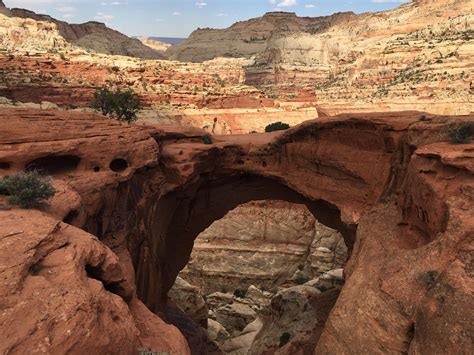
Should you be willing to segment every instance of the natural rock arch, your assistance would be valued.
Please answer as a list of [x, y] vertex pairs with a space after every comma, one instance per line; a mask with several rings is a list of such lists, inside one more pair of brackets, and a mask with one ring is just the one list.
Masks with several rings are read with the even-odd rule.
[[[472, 144], [454, 146], [446, 141], [446, 132], [451, 123], [472, 122], [473, 117], [436, 116], [414, 112], [340, 115], [307, 122], [285, 132], [239, 136], [213, 137], [213, 144], [202, 144], [203, 132], [189, 129], [125, 126], [92, 114], [41, 110], [9, 109], [0, 111], [0, 119], [7, 130], [0, 132], [0, 153], [3, 162], [12, 162], [6, 174], [23, 169], [26, 164], [42, 157], [72, 155], [81, 157], [80, 167], [53, 179], [60, 192], [44, 211], [0, 211], [4, 221], [2, 234], [8, 246], [0, 249], [0, 256], [10, 258], [15, 271], [3, 282], [7, 304], [28, 304], [33, 298], [38, 305], [33, 308], [68, 314], [68, 303], [54, 289], [65, 289], [58, 276], [70, 283], [71, 277], [82, 280], [78, 289], [93, 323], [98, 324], [90, 305], [94, 303], [82, 255], [91, 255], [100, 265], [102, 286], [119, 283], [129, 290], [130, 299], [119, 294], [115, 288], [99, 289], [102, 298], [112, 296], [115, 302], [104, 304], [105, 333], [129, 335], [132, 328], [136, 329], [131, 338], [119, 336], [98, 344], [99, 333], [90, 338], [74, 332], [67, 341], [101, 352], [148, 343], [162, 346], [168, 341], [174, 341], [178, 352], [186, 353], [180, 335], [146, 310], [136, 296], [134, 284], [150, 306], [159, 311], [174, 273], [187, 261], [194, 234], [237, 202], [224, 201], [218, 186], [240, 199], [259, 198], [250, 181], [265, 181], [265, 186], [278, 185], [269, 192], [292, 190], [285, 198], [321, 202], [329, 217], [325, 224], [339, 220], [348, 227], [357, 225], [357, 236], [345, 272], [345, 284], [327, 320], [316, 348], [317, 353], [432, 353], [442, 348], [449, 353], [459, 353], [472, 346], [472, 304], [472, 257], [474, 169]], [[25, 350], [31, 342], [37, 343], [49, 334], [53, 346], [59, 346], [54, 316], [46, 320], [30, 308], [11, 307], [4, 315], [10, 330], [23, 329], [25, 313], [36, 331], [0, 339], [8, 348], [12, 339]], [[59, 264], [49, 262], [55, 253], [43, 253], [48, 249], [71, 253], [70, 272]], [[117, 156], [128, 161], [128, 168], [119, 174], [108, 169], [94, 172], [94, 167], [107, 167]], [[23, 270], [40, 261], [52, 266], [42, 275], [24, 276]], [[225, 203], [205, 218], [192, 211], [206, 206], [211, 200]], [[33, 297], [21, 283], [41, 281], [41, 297]], [[119, 307], [123, 310], [124, 324], [109, 318]], [[236, 193], [238, 179], [244, 179], [244, 193]], [[26, 249], [31, 258], [19, 263], [18, 255], [26, 255]], [[19, 216], [23, 220], [20, 227], [28, 233], [18, 234]], [[39, 236], [42, 241], [32, 247], [30, 241]], [[84, 321], [71, 324], [83, 330]], [[37, 277], [49, 277], [49, 283]], [[53, 301], [59, 308], [51, 309]], [[137, 333], [143, 325], [144, 334]]]
[[152, 228], [152, 233], [160, 240], [164, 240], [164, 249], [160, 253], [166, 257], [160, 261], [161, 285], [155, 289], [148, 282], [150, 274], [154, 274], [159, 270], [150, 270], [154, 265], [147, 265], [144, 269], [138, 268], [137, 279], [138, 294], [153, 311], [159, 310], [161, 305], [166, 303], [167, 291], [173, 284], [177, 275], [187, 263], [191, 254], [194, 242], [198, 235], [207, 228], [215, 221], [222, 218], [231, 210], [242, 204], [250, 201], [275, 199], [295, 203], [305, 204], [310, 212], [322, 223], [331, 228], [338, 230], [344, 237], [347, 245], [351, 248], [355, 239], [356, 225], [346, 225], [342, 220], [339, 209], [335, 206], [323, 200], [313, 200], [302, 195], [296, 191], [275, 180], [256, 175], [246, 174], [240, 174], [213, 178], [208, 175], [201, 176], [199, 180], [169, 193], [159, 202], [155, 214], [155, 222]]

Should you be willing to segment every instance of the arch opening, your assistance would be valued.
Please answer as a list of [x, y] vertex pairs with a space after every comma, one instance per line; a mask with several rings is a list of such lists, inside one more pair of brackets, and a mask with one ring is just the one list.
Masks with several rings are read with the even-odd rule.
[[[239, 174], [240, 175], [221, 176], [202, 175], [193, 182], [170, 192], [161, 198], [154, 212], [155, 217], [152, 222], [151, 228], [153, 236], [153, 240], [146, 241], [148, 250], [145, 258], [142, 250], [132, 256], [136, 272], [137, 290], [140, 297], [151, 310], [156, 312], [161, 310], [166, 303], [168, 290], [172, 287], [178, 274], [188, 263], [196, 237], [215, 221], [221, 219], [230, 211], [238, 206], [251, 201], [272, 200], [279, 200], [304, 205], [317, 218], [319, 222], [341, 233], [350, 252], [355, 239], [356, 225], [346, 225], [341, 219], [341, 213], [337, 207], [323, 200], [312, 200], [291, 189], [278, 181], [257, 175]], [[154, 279], [150, 281], [150, 275], [154, 275]]]
[[[256, 175], [244, 174], [217, 177], [209, 174], [200, 176], [194, 182], [169, 193], [160, 200], [156, 210], [152, 228], [155, 240], [150, 243], [147, 257], [149, 262], [145, 264], [140, 262], [141, 256], [134, 260], [137, 272], [137, 286], [139, 295], [148, 307], [155, 312], [164, 311], [175, 326], [182, 330], [189, 340], [193, 338], [192, 334], [187, 335], [189, 324], [182, 317], [176, 317], [176, 306], [166, 306], [169, 297], [173, 292], [177, 276], [188, 263], [197, 237], [216, 221], [221, 219], [239, 206], [251, 203], [264, 203], [269, 200], [276, 200], [300, 206], [323, 225], [339, 232], [346, 247], [346, 260], [351, 251], [355, 239], [356, 225], [345, 225], [341, 218], [341, 213], [337, 207], [323, 200], [313, 200], [276, 180]], [[313, 333], [311, 346], [315, 346], [324, 327], [325, 322], [338, 297], [344, 282], [342, 268], [338, 270], [339, 275], [328, 280], [311, 275], [304, 276], [301, 281], [297, 278], [308, 271], [308, 266], [293, 264], [290, 268], [296, 278], [285, 283], [284, 276], [273, 289], [260, 286], [252, 288], [245, 284], [238, 288], [234, 283], [225, 290], [206, 290], [204, 298], [215, 305], [219, 309], [214, 318], [208, 318], [207, 311], [202, 314], [203, 318], [195, 319], [196, 324], [202, 324], [219, 322], [230, 323], [230, 340], [240, 335], [247, 326], [252, 327], [253, 323], [263, 319], [256, 316], [256, 311], [245, 305], [246, 300], [240, 301], [241, 293], [249, 291], [266, 295], [265, 305], [267, 312], [276, 313], [271, 317], [288, 312], [301, 311], [301, 316], [310, 320], [306, 324], [309, 328], [297, 334], [288, 329], [294, 338], [289, 343], [296, 341], [301, 334], [308, 331]], [[231, 298], [228, 305], [222, 304], [211, 291], [225, 291], [223, 297]], [[272, 324], [264, 324], [261, 336], [273, 336]], [[234, 317], [228, 314], [235, 313], [235, 309], [245, 308], [249, 313], [242, 320], [241, 313]], [[295, 297], [295, 288], [302, 287], [306, 290]], [[303, 297], [308, 291], [311, 296], [299, 301], [294, 298]], [[158, 278], [150, 284], [152, 274], [159, 274]], [[257, 348], [266, 341], [255, 339]], [[161, 285], [162, 293], [157, 289], [155, 285]], [[292, 302], [298, 302], [298, 307], [291, 306]], [[153, 264], [153, 255], [159, 256]], [[293, 309], [282, 310], [281, 306]], [[211, 314], [217, 310], [211, 309]]]

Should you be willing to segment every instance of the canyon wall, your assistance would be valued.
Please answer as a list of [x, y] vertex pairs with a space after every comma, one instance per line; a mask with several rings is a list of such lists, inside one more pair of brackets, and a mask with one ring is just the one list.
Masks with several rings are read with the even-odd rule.
[[[29, 10], [16, 8], [7, 9], [3, 3], [0, 6], [0, 22], [7, 23], [15, 36], [17, 36], [15, 27], [21, 27], [30, 25], [36, 22], [47, 24], [48, 31], [56, 32], [70, 45], [79, 47], [85, 50], [114, 55], [121, 55], [141, 58], [146, 59], [162, 59], [165, 57], [158, 51], [154, 50], [137, 39], [131, 38], [119, 32], [109, 28], [103, 23], [92, 21], [81, 24], [70, 24], [66, 22], [55, 19], [47, 15], [37, 14]], [[34, 51], [38, 43], [42, 43], [43, 39], [37, 36], [36, 33], [31, 33], [30, 37], [25, 39], [33, 45], [29, 48]], [[50, 49], [59, 49], [63, 47], [53, 44]], [[20, 46], [25, 47], [24, 42]]]
[[[468, 1], [450, 0], [446, 1], [414, 2], [386, 12], [359, 14], [343, 13], [321, 18], [301, 18], [289, 13], [270, 13], [260, 18], [242, 22], [223, 30], [199, 30], [186, 41], [170, 48], [171, 58], [199, 61], [195, 63], [168, 60], [144, 60], [128, 57], [101, 54], [81, 48], [74, 37], [89, 39], [98, 46], [106, 45], [95, 38], [110, 30], [94, 22], [81, 29], [21, 10], [12, 11], [21, 17], [1, 14], [0, 37], [0, 93], [2, 105], [24, 104], [28, 107], [56, 107], [88, 110], [94, 92], [98, 86], [129, 88], [139, 94], [145, 108], [139, 115], [141, 122], [150, 123], [193, 125], [214, 134], [237, 134], [263, 131], [268, 124], [279, 121], [293, 125], [321, 116], [350, 112], [416, 110], [440, 114], [468, 114], [474, 111], [472, 82], [473, 70], [470, 59], [474, 54], [472, 3]], [[111, 31], [104, 42], [128, 43], [126, 38], [115, 38]], [[223, 48], [229, 48], [228, 58], [221, 58]], [[119, 50], [104, 52], [135, 55]]]
[[185, 41], [168, 49], [170, 58], [186, 61], [202, 61], [221, 56], [253, 58], [253, 63], [245, 67], [246, 83], [257, 87], [272, 97], [296, 95], [303, 90], [312, 90], [318, 107], [331, 114], [350, 112], [417, 110], [441, 114], [466, 114], [474, 111], [472, 99], [472, 80], [473, 72], [470, 59], [474, 54], [474, 22], [472, 2], [463, 0], [438, 0], [405, 4], [394, 10], [356, 15], [352, 13], [341, 13], [325, 17], [298, 17], [292, 13], [276, 12], [266, 14], [262, 17], [237, 23], [227, 29], [220, 30], [202, 29], [196, 31]]
[[303, 205], [292, 204], [282, 201], [259, 201], [242, 205], [231, 211], [223, 218], [215, 222], [197, 237], [194, 243], [192, 255], [187, 265], [180, 273], [181, 277], [198, 287], [202, 293], [210, 293], [223, 290], [233, 291], [237, 289], [245, 289], [252, 285], [268, 290], [292, 281], [299, 276], [307, 280], [315, 278], [330, 270], [344, 267], [347, 257], [347, 250], [342, 237], [339, 233], [318, 223], [310, 211]]
[[[407, 353], [434, 352], [441, 348], [450, 353], [459, 353], [472, 348], [472, 280], [469, 256], [472, 252], [473, 143], [454, 145], [447, 142], [447, 129], [452, 123], [473, 122], [473, 116], [436, 116], [417, 112], [343, 115], [307, 122], [285, 132], [236, 136], [213, 136], [213, 144], [202, 143], [203, 132], [179, 127], [166, 128], [131, 126], [90, 114], [43, 110], [3, 109], [0, 116], [4, 128], [0, 133], [0, 175], [11, 174], [32, 163], [50, 173], [59, 193], [38, 212], [25, 212], [16, 208], [2, 207], [2, 247], [2, 272], [8, 276], [2, 288], [8, 311], [0, 314], [2, 327], [20, 328], [24, 313], [35, 331], [2, 338], [3, 349], [30, 350], [32, 341], [51, 351], [62, 344], [56, 334], [64, 332], [52, 315], [69, 314], [74, 303], [92, 315], [96, 306], [103, 310], [106, 328], [125, 335], [109, 341], [73, 331], [68, 341], [99, 352], [144, 346], [160, 351], [167, 346], [184, 353], [188, 352], [177, 336], [153, 337], [153, 332], [177, 332], [172, 326], [161, 323], [158, 316], [134, 317], [133, 304], [143, 307], [138, 299], [163, 317], [167, 294], [179, 272], [188, 262], [195, 238], [215, 221], [239, 205], [254, 200], [281, 200], [302, 204], [322, 223], [339, 231], [352, 253], [345, 270], [345, 284], [321, 331], [315, 351], [326, 353], [363, 352]], [[74, 279], [84, 292], [76, 295], [63, 286], [63, 280]], [[28, 311], [34, 292], [40, 292], [38, 314]], [[10, 255], [33, 255], [22, 261], [12, 268]], [[68, 267], [56, 267], [67, 258], [74, 260]], [[100, 320], [93, 318], [89, 324], [94, 327]], [[77, 321], [69, 320], [67, 330]], [[85, 237], [75, 238], [76, 231]], [[70, 296], [73, 303], [63, 301]]]

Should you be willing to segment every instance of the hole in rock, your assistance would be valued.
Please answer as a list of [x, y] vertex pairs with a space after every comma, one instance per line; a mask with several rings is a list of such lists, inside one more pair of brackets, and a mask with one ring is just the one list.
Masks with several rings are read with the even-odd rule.
[[120, 283], [116, 282], [108, 282], [104, 280], [103, 273], [100, 267], [95, 267], [90, 265], [86, 265], [85, 269], [88, 277], [99, 281], [104, 285], [104, 289], [121, 297], [127, 301], [129, 296]]
[[93, 170], [95, 171], [93, 172], [99, 172], [101, 170], [99, 166], [95, 166]]
[[[223, 218], [215, 221], [196, 238], [190, 259], [168, 294], [169, 299], [195, 323], [209, 329], [208, 334], [213, 337], [215, 328], [221, 329], [221, 337], [215, 342], [225, 354], [228, 344], [245, 333], [267, 339], [260, 342], [256, 337], [251, 349], [255, 353], [267, 353], [269, 341], [278, 348], [292, 342], [301, 342], [305, 333], [315, 334], [308, 346], [315, 346], [328, 315], [337, 298], [344, 283], [343, 270], [348, 257], [348, 249], [341, 233], [322, 224], [305, 205], [278, 200], [264, 200], [245, 203], [228, 212]], [[180, 322], [174, 324], [181, 329], [187, 327], [181, 316]], [[263, 321], [268, 315], [274, 320], [271, 325]], [[171, 321], [177, 318], [171, 315]]]
[[0, 169], [2, 170], [6, 170], [10, 169], [11, 165], [10, 163], [6, 162], [0, 162]]
[[[188, 278], [190, 284], [183, 283], [183, 289], [197, 290], [196, 304], [207, 305], [215, 304], [219, 311], [211, 311], [209, 318], [206, 310], [199, 307], [199, 311], [192, 306], [187, 310], [188, 318], [195, 319], [197, 324], [206, 323], [214, 330], [220, 329], [225, 339], [231, 340], [246, 331], [263, 332], [257, 318], [265, 310], [276, 317], [293, 312], [292, 320], [306, 319], [310, 328], [296, 332], [297, 326], [291, 325], [289, 331], [279, 328], [272, 334], [272, 343], [277, 349], [280, 335], [286, 331], [291, 335], [288, 346], [300, 341], [303, 333], [315, 334], [307, 345], [309, 349], [314, 349], [324, 326], [327, 317], [338, 297], [343, 278], [342, 267], [315, 281], [309, 261], [312, 259], [307, 237], [298, 236], [291, 239], [286, 236], [295, 229], [282, 224], [283, 217], [292, 216], [295, 220], [309, 223], [299, 215], [310, 217], [339, 232], [343, 238], [342, 246], [346, 245], [347, 255], [351, 252], [355, 239], [356, 225], [343, 223], [338, 207], [324, 200], [312, 200], [276, 180], [252, 174], [220, 174], [214, 172], [202, 174], [187, 184], [170, 191], [159, 200], [153, 211], [150, 228], [154, 236], [159, 237], [160, 243], [143, 243], [143, 247], [132, 250], [131, 255], [136, 272], [137, 294], [150, 310], [163, 313], [174, 304], [173, 286], [185, 280], [177, 277], [182, 269], [185, 276], [187, 268], [201, 276]], [[226, 263], [219, 268], [200, 267], [200, 257], [191, 256], [196, 238], [196, 250], [199, 250], [199, 235], [241, 205], [269, 200], [298, 205], [305, 211], [297, 214], [286, 211], [277, 215], [257, 211], [226, 225], [216, 237], [233, 243], [229, 233], [235, 226], [245, 236], [244, 230], [255, 223], [263, 231], [256, 240], [245, 238], [236, 245], [236, 254], [226, 254], [232, 247], [219, 248], [208, 242], [216, 261], [225, 256]], [[247, 274], [243, 272], [242, 260], [255, 263]], [[245, 294], [245, 299], [254, 298], [261, 300], [252, 305], [238, 300]], [[279, 237], [266, 248], [270, 235], [279, 230]], [[176, 326], [183, 331], [190, 328], [181, 321]], [[321, 245], [318, 252], [326, 256], [328, 247]], [[255, 347], [253, 353], [265, 353], [266, 349]], [[204, 281], [211, 274], [214, 280], [212, 284]], [[282, 301], [273, 300], [280, 291]], [[187, 337], [192, 349], [191, 340], [202, 337]], [[260, 222], [253, 221], [253, 216], [259, 216]], [[271, 228], [269, 220], [277, 221]], [[167, 321], [178, 318], [169, 316]], [[273, 253], [279, 257], [271, 258]], [[262, 209], [272, 210], [268, 206]], [[230, 325], [222, 326], [229, 321]], [[181, 304], [182, 309], [187, 307]]]
[[119, 158], [118, 159], [114, 159], [110, 164], [109, 167], [112, 171], [116, 172], [120, 172], [125, 171], [128, 167], [128, 163], [125, 159]]
[[63, 220], [63, 222], [69, 224], [73, 224], [74, 220], [79, 216], [79, 212], [76, 210], [71, 210], [66, 216]]
[[25, 165], [25, 171], [37, 170], [44, 174], [59, 175], [67, 173], [75, 170], [79, 164], [81, 159], [79, 157], [72, 155], [68, 155], [56, 156], [52, 155], [33, 160]]

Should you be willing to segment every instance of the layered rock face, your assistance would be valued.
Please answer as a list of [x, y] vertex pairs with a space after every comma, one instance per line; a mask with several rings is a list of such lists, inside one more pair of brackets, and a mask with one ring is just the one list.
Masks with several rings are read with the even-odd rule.
[[330, 270], [343, 267], [347, 258], [347, 250], [342, 237], [339, 233], [318, 223], [306, 206], [293, 204], [281, 201], [260, 201], [242, 205], [231, 211], [222, 219], [215, 222], [196, 239], [190, 260], [185, 269], [181, 272], [181, 276], [200, 288], [202, 293], [210, 293], [223, 290], [230, 291], [247, 288], [252, 285], [269, 290], [291, 281], [300, 272], [303, 278], [314, 278]]
[[50, 22], [33, 20], [7, 16], [6, 9], [3, 13], [0, 7], [0, 46], [3, 52], [11, 50], [20, 51], [41, 51], [56, 50], [60, 49], [65, 50], [71, 47], [61, 35], [56, 25]]
[[318, 18], [298, 17], [292, 13], [269, 13], [260, 18], [237, 23], [229, 28], [222, 30], [205, 29], [196, 31], [185, 41], [169, 49], [170, 58], [186, 61], [201, 61], [221, 56], [255, 58], [254, 63], [246, 67], [246, 83], [257, 86], [269, 95], [277, 96], [294, 95], [304, 89], [312, 88], [319, 107], [333, 114], [344, 112], [391, 111], [416, 109], [441, 114], [467, 114], [474, 110], [470, 98], [472, 94], [471, 84], [473, 72], [469, 62], [474, 53], [474, 22], [472, 2], [463, 0], [412, 2], [387, 12], [361, 14], [343, 13]]
[[[7, 23], [9, 28], [13, 31], [13, 37], [18, 36], [15, 30], [17, 23], [22, 23], [29, 27], [34, 26], [35, 22], [43, 23], [47, 26], [46, 31], [57, 31], [64, 41], [66, 41], [70, 44], [84, 49], [106, 54], [131, 56], [146, 59], [164, 59], [163, 55], [159, 52], [142, 43], [137, 39], [131, 38], [117, 31], [108, 28], [105, 24], [93, 21], [82, 24], [69, 24], [63, 21], [57, 20], [47, 15], [41, 15], [25, 9], [6, 9], [4, 5], [0, 5], [4, 9], [0, 13], [2, 23]], [[41, 33], [36, 33], [30, 29], [29, 35], [26, 39], [30, 44], [29, 49], [33, 51], [37, 49], [38, 43], [43, 43], [45, 39]], [[55, 43], [48, 49], [57, 49], [62, 47]], [[21, 43], [22, 47], [26, 47], [27, 43]], [[20, 24], [19, 27], [23, 28], [24, 25]]]
[[[0, 175], [12, 174], [32, 164], [50, 173], [59, 192], [41, 211], [2, 210], [1, 240], [6, 246], [1, 248], [1, 273], [6, 275], [3, 300], [7, 307], [0, 315], [2, 351], [20, 352], [35, 350], [31, 344], [40, 344], [50, 351], [62, 346], [63, 327], [55, 328], [55, 315], [75, 315], [70, 306], [77, 304], [92, 325], [102, 324], [123, 336], [111, 343], [93, 331], [89, 337], [78, 331], [70, 332], [69, 344], [81, 344], [81, 348], [108, 352], [116, 345], [124, 349], [145, 346], [156, 351], [170, 348], [175, 352], [188, 352], [175, 329], [150, 313], [148, 318], [134, 316], [134, 283], [140, 300], [157, 314], [165, 309], [168, 291], [191, 255], [194, 239], [214, 222], [239, 205], [256, 200], [281, 200], [302, 204], [322, 223], [340, 232], [352, 253], [344, 271], [345, 283], [328, 316], [317, 321], [325, 327], [319, 330], [307, 324], [315, 333], [288, 353], [308, 348], [319, 353], [433, 353], [441, 349], [448, 353], [463, 353], [472, 349], [472, 290], [471, 259], [474, 224], [472, 219], [474, 179], [473, 143], [454, 145], [447, 142], [446, 131], [451, 123], [474, 122], [474, 116], [437, 116], [415, 112], [341, 115], [308, 122], [284, 132], [235, 136], [214, 136], [212, 145], [202, 143], [203, 132], [185, 129], [130, 126], [89, 114], [42, 110], [11, 110], [0, 110]], [[25, 314], [35, 332], [7, 335], [16, 311]], [[84, 329], [82, 318], [67, 318], [67, 329]], [[74, 281], [80, 294], [64, 285], [65, 279]], [[105, 313], [97, 319], [94, 304]], [[316, 291], [309, 299], [322, 302]], [[145, 342], [146, 336], [157, 341], [154, 345]], [[29, 307], [32, 301], [41, 302], [39, 307]], [[266, 349], [271, 345], [262, 340]]]
[[[34, 103], [48, 108], [51, 104], [88, 110], [95, 87], [108, 85], [132, 89], [140, 95], [146, 109], [140, 113], [141, 120], [151, 123], [189, 124], [215, 134], [237, 134], [263, 131], [268, 124], [281, 120], [293, 126], [309, 119], [346, 112], [417, 110], [440, 114], [467, 114], [474, 111], [471, 84], [473, 71], [470, 60], [474, 53], [472, 5], [467, 1], [451, 0], [410, 3], [392, 11], [357, 15], [346, 13], [320, 18], [302, 18], [286, 13], [271, 13], [260, 18], [238, 23], [226, 30], [198, 30], [188, 41], [172, 47], [173, 58], [195, 60], [187, 56], [206, 54], [210, 61], [195, 63], [169, 61], [144, 61], [137, 59], [90, 53], [81, 48], [81, 41], [90, 42], [103, 52], [142, 56], [131, 52], [138, 40], [124, 38], [100, 24], [90, 23], [79, 28], [22, 10], [13, 10], [19, 17], [2, 16], [0, 23], [0, 94], [15, 103]], [[245, 58], [219, 58], [224, 47], [229, 56]], [[177, 52], [184, 53], [182, 58], [176, 57]]]
[[[76, 108], [90, 111], [89, 107], [93, 99], [93, 94], [98, 86], [113, 86], [130, 88], [140, 95], [145, 108], [139, 115], [142, 122], [153, 124], [159, 123], [190, 125], [204, 129], [213, 134], [234, 134], [264, 131], [265, 126], [276, 121], [283, 120], [293, 126], [318, 115], [315, 106], [309, 97], [272, 99], [253, 87], [244, 85], [244, 72], [240, 61], [220, 59], [201, 64], [184, 63], [164, 61], [142, 61], [130, 58], [103, 56], [78, 52], [43, 53], [33, 57], [13, 52], [0, 52], [0, 95], [12, 101], [9, 105], [25, 103], [27, 107], [32, 107], [31, 103], [35, 103], [39, 107], [42, 102], [51, 108], [51, 103], [62, 108]], [[6, 39], [14, 48], [14, 44], [7, 35]]]

